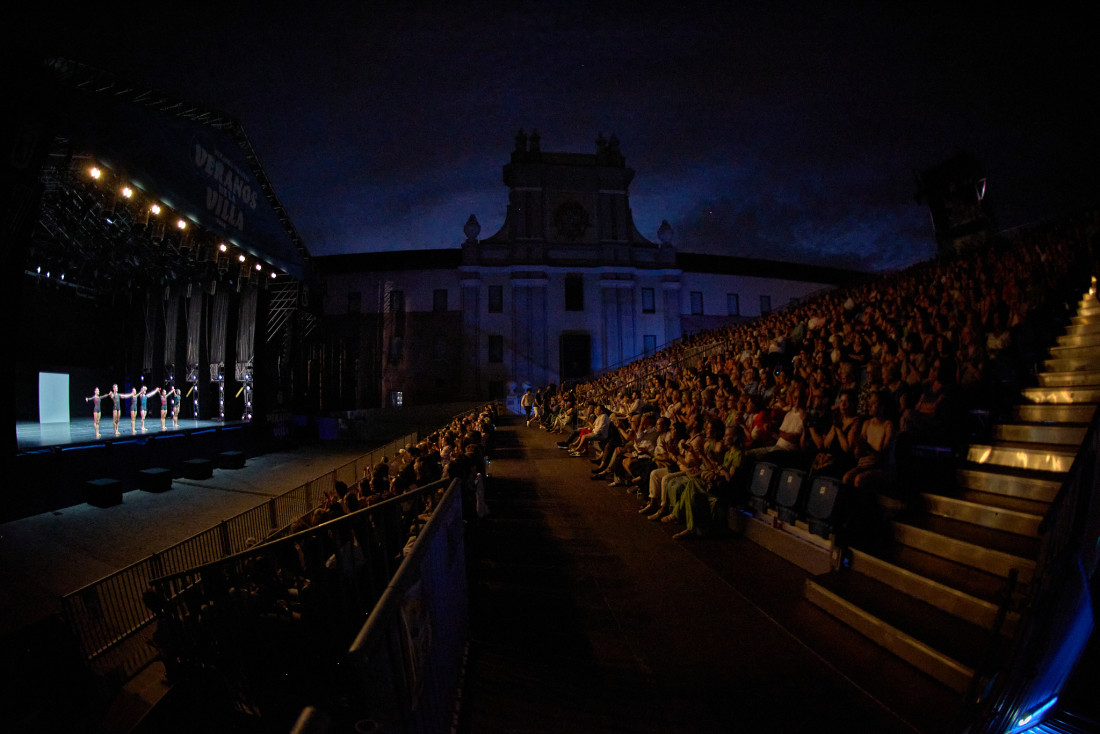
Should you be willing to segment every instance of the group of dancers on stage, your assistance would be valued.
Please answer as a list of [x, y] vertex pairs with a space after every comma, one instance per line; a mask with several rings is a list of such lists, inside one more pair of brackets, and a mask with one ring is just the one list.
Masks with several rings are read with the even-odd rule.
[[93, 416], [96, 438], [100, 437], [101, 400], [105, 397], [112, 401], [114, 431], [116, 436], [120, 435], [119, 426], [123, 399], [129, 399], [132, 432], [137, 433], [137, 417], [140, 410], [141, 431], [146, 431], [145, 421], [147, 413], [147, 401], [159, 393], [161, 397], [161, 407], [160, 418], [162, 430], [166, 430], [166, 417], [171, 414], [173, 428], [178, 428], [178, 417], [181, 393], [178, 388], [158, 387], [150, 391], [144, 386], [132, 389], [129, 393], [119, 393], [117, 384], [113, 384], [111, 392], [101, 396], [98, 386], [94, 389], [94, 396], [86, 397], [84, 401], [93, 403]]

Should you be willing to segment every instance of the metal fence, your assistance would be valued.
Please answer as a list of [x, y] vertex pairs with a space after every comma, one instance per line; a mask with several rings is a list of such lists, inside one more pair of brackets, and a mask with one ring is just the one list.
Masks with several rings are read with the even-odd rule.
[[264, 503], [62, 597], [62, 612], [76, 639], [80, 653], [95, 672], [105, 678], [109, 686], [121, 685], [156, 657], [157, 651], [151, 644], [149, 628], [154, 616], [142, 599], [152, 579], [181, 572], [219, 560], [248, 548], [321, 504], [326, 492], [333, 490], [337, 481], [350, 485], [356, 482], [365, 470], [385, 457], [394, 458], [405, 445], [417, 442], [417, 433], [410, 433]]
[[[379, 602], [393, 596], [395, 573], [414, 560], [421, 567], [428, 546], [436, 573], [418, 586], [417, 602], [400, 605], [403, 620], [430, 624], [430, 643], [418, 637], [421, 667], [415, 671], [421, 680], [432, 680], [437, 666], [457, 672], [454, 639], [444, 631], [455, 631], [459, 646], [465, 638], [465, 617], [431, 615], [442, 602], [453, 612], [453, 596], [466, 608], [461, 494], [462, 480], [442, 479], [403, 494], [206, 565], [155, 579], [148, 601], [156, 611], [156, 638], [169, 675], [206, 680], [239, 710], [259, 717], [270, 730], [287, 730], [303, 706], [310, 701], [334, 711], [351, 705], [359, 719], [375, 710], [379, 702], [355, 701], [360, 684], [347, 665], [349, 644], [369, 621], [394, 605]], [[450, 674], [440, 692], [429, 731], [443, 731], [441, 717], [450, 714], [456, 675]], [[386, 671], [386, 678], [405, 673], [403, 665]], [[410, 537], [410, 526], [423, 524], [423, 530]]]

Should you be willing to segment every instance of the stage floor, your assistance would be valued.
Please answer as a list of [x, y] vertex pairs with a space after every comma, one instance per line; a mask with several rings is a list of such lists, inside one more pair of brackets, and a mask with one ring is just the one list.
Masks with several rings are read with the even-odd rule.
[[16, 422], [17, 451], [27, 451], [50, 447], [59, 447], [100, 442], [128, 440], [136, 438], [192, 431], [199, 429], [245, 424], [243, 421], [200, 420], [180, 418], [175, 428], [169, 420], [163, 430], [159, 418], [146, 418], [145, 431], [141, 427], [140, 417], [137, 421], [136, 429], [132, 429], [129, 417], [125, 416], [119, 423], [119, 435], [115, 436], [111, 416], [104, 416], [100, 423], [100, 436], [96, 437], [93, 419], [87, 418], [55, 423], [42, 423], [27, 421]]

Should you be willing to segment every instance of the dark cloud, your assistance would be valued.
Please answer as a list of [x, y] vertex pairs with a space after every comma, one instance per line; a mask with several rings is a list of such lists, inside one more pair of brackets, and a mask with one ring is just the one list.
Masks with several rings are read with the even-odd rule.
[[591, 151], [598, 132], [618, 134], [629, 165], [636, 170], [631, 205], [640, 231], [653, 240], [662, 219], [670, 220], [684, 249], [884, 269], [927, 258], [934, 249], [927, 212], [914, 202], [914, 174], [966, 149], [985, 165], [1001, 225], [1013, 226], [1097, 200], [1096, 75], [1086, 23], [1065, 15], [945, 11], [855, 3], [596, 3], [480, 2], [466, 3], [225, 4], [209, 14], [191, 6], [154, 12], [40, 19], [16, 30], [69, 54], [241, 118], [282, 200], [310, 249], [316, 253], [455, 246], [468, 215], [476, 213], [487, 236], [502, 225], [507, 197], [500, 174], [519, 126], [541, 131], [544, 150]]

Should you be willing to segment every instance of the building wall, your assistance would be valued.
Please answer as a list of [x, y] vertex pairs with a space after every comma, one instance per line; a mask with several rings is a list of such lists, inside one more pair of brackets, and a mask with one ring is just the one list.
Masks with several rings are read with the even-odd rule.
[[[523, 387], [562, 382], [562, 335], [589, 339], [589, 369], [593, 372], [643, 357], [647, 347], [659, 348], [688, 333], [760, 316], [760, 295], [769, 297], [773, 311], [830, 286], [824, 284], [737, 275], [614, 267], [464, 267], [331, 273], [328, 277], [324, 311], [330, 325], [342, 324], [329, 338], [339, 338], [345, 352], [356, 356], [358, 378], [376, 383], [351, 392], [347, 386], [348, 360], [334, 360], [343, 367], [340, 384], [329, 379], [330, 391], [341, 384], [339, 407], [349, 409], [390, 403], [398, 392], [406, 405], [522, 394]], [[566, 284], [569, 278], [580, 278], [583, 309], [567, 309]], [[404, 310], [400, 315], [387, 310], [394, 292], [402, 293]], [[737, 294], [741, 319], [729, 314], [727, 294]], [[446, 311], [435, 312], [435, 291], [446, 290]], [[500, 291], [500, 311], [490, 311], [492, 288]], [[692, 293], [701, 295], [702, 314], [692, 314]], [[353, 393], [357, 405], [346, 404]]]

